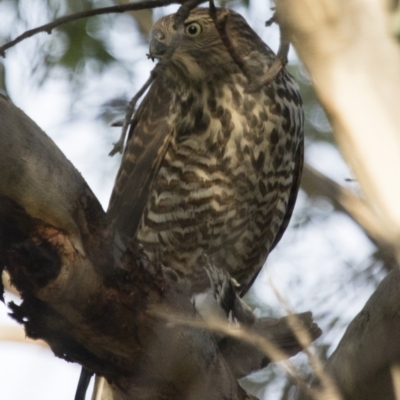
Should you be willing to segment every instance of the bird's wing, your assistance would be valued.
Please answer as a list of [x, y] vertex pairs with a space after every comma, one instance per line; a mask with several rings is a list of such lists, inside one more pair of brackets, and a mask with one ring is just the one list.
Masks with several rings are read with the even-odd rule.
[[[298, 192], [299, 191], [303, 167], [304, 159], [304, 142], [302, 139], [298, 147], [295, 159], [295, 167], [293, 173], [293, 183], [290, 191], [288, 203], [286, 211], [280, 227], [278, 231], [274, 241], [269, 252], [271, 252], [280, 241], [290, 221], [296, 201]], [[240, 296], [243, 297], [251, 287], [258, 275], [261, 269], [262, 264], [257, 272], [253, 277], [249, 283], [240, 290]]]
[[272, 245], [270, 251], [272, 251], [281, 239], [290, 221], [296, 201], [300, 185], [302, 174], [304, 159], [304, 141], [301, 141], [298, 148], [296, 155], [295, 162], [295, 166], [293, 174], [293, 184], [289, 196], [288, 204], [284, 218], [278, 232]]
[[108, 212], [110, 219], [116, 230], [122, 237], [133, 238], [136, 234], [137, 229], [150, 192], [151, 186], [167, 150], [173, 131], [173, 113], [171, 109], [172, 92], [163, 82], [155, 80], [148, 93], [142, 102], [133, 120], [124, 154], [111, 197]]

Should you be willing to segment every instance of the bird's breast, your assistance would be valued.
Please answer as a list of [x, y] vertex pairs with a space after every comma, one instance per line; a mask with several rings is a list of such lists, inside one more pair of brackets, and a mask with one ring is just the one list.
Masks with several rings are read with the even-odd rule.
[[157, 257], [162, 262], [184, 273], [193, 273], [203, 252], [213, 257], [216, 263], [225, 268], [235, 277], [240, 277], [243, 268], [259, 268], [264, 261], [284, 216], [293, 179], [294, 157], [300, 138], [300, 130], [295, 126], [302, 123], [301, 108], [292, 101], [278, 95], [279, 83], [256, 94], [246, 94], [243, 84], [233, 81], [228, 84], [218, 85], [207, 83], [193, 91], [189, 91], [176, 100], [175, 133], [155, 180], [142, 218], [137, 237], [151, 258]]

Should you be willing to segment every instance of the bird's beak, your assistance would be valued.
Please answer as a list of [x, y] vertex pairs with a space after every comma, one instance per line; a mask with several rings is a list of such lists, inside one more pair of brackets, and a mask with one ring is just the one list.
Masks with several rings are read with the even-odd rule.
[[166, 36], [161, 30], [157, 29], [156, 30], [152, 32], [152, 38], [150, 43], [149, 54], [150, 52], [149, 57], [152, 58], [160, 58], [166, 53], [168, 46], [166, 42]]

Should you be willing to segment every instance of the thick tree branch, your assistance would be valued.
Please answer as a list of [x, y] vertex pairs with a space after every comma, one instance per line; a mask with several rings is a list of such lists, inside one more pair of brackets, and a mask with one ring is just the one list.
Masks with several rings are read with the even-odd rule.
[[[342, 395], [347, 400], [397, 400], [394, 383], [399, 377], [398, 365], [400, 365], [400, 345], [398, 339], [398, 335], [400, 331], [400, 271], [396, 268], [384, 279], [370, 298], [362, 310], [351, 323], [334, 353], [329, 359], [325, 367], [325, 372], [334, 380]], [[301, 400], [309, 399], [308, 394], [302, 393]], [[317, 381], [314, 386], [318, 386]]]
[[291, 34], [291, 40], [310, 73], [315, 90], [329, 117], [345, 157], [353, 169], [365, 195], [365, 202], [360, 203], [350, 196], [342, 197], [343, 191], [339, 191], [340, 206], [352, 213], [356, 219], [363, 220], [375, 237], [387, 242], [396, 253], [397, 267], [383, 281], [361, 312], [350, 325], [339, 346], [326, 365], [326, 371], [334, 380], [345, 399], [368, 399], [395, 400], [394, 382], [398, 381], [398, 366], [400, 362], [400, 349], [397, 338], [400, 331], [399, 293], [400, 275], [398, 268], [399, 261], [400, 217], [400, 188], [396, 179], [400, 174], [400, 114], [398, 110], [398, 94], [400, 90], [400, 55], [398, 46], [391, 37], [388, 5], [386, 1], [362, 0], [276, 0], [278, 20]]
[[0, 101], [0, 138], [4, 150], [0, 159], [0, 265], [5, 266], [23, 299], [21, 306], [10, 305], [14, 318], [25, 325], [27, 336], [45, 339], [57, 356], [80, 363], [109, 380], [113, 399], [174, 399], [178, 398], [197, 399], [249, 398], [240, 388], [219, 352], [210, 333], [205, 329], [179, 325], [167, 326], [164, 318], [155, 317], [153, 310], [164, 313], [172, 309], [184, 318], [193, 319], [196, 315], [187, 290], [186, 282], [177, 280], [176, 276], [158, 266], [149, 265], [139, 248], [128, 244], [128, 249], [120, 264], [114, 265], [112, 254], [112, 234], [108, 231], [106, 215], [80, 175], [44, 133], [24, 114], [1, 96]]
[[400, 175], [400, 114], [398, 110], [398, 94], [400, 90], [400, 55], [398, 46], [391, 36], [389, 26], [390, 20], [386, 1], [369, 0], [365, 1], [353, 0], [344, 2], [336, 0], [277, 0], [276, 5], [278, 20], [291, 33], [291, 40], [311, 75], [317, 95], [327, 112], [344, 155], [353, 169], [366, 196], [367, 202], [390, 236], [394, 246], [398, 243], [400, 236], [400, 190], [395, 178]]
[[324, 197], [328, 199], [336, 210], [346, 213], [352, 219], [362, 228], [368, 237], [382, 253], [387, 268], [391, 270], [396, 263], [396, 248], [393, 244], [391, 235], [368, 205], [365, 200], [359, 197], [350, 190], [344, 187], [318, 171], [305, 162], [303, 171], [302, 182], [302, 189], [311, 197]]
[[22, 344], [30, 344], [48, 349], [47, 344], [41, 340], [34, 340], [27, 338], [24, 331], [22, 327], [16, 326], [0, 326], [0, 342], [3, 341], [18, 342]]

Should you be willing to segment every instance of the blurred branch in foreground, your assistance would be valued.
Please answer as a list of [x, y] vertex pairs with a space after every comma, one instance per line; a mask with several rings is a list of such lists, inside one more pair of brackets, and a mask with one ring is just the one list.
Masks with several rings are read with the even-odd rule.
[[[344, 211], [362, 226], [373, 241], [390, 249], [397, 259], [397, 268], [400, 260], [399, 246], [400, 232], [400, 188], [398, 184], [400, 173], [400, 114], [398, 108], [398, 94], [400, 90], [400, 54], [398, 45], [391, 36], [389, 7], [385, 0], [349, 0], [345, 2], [334, 0], [277, 0], [276, 4], [279, 22], [290, 32], [292, 41], [309, 72], [316, 92], [327, 113], [344, 155], [351, 166], [365, 195], [365, 201], [307, 167], [306, 175], [312, 174], [318, 181], [319, 190], [326, 192], [336, 208]], [[398, 366], [400, 359], [398, 336], [400, 332], [399, 307], [400, 273], [396, 267], [382, 282], [359, 315], [352, 322], [338, 347], [325, 366], [326, 372], [334, 379], [345, 399], [382, 400], [395, 400], [398, 386]], [[306, 190], [313, 191], [316, 187], [306, 187]]]
[[3, 273], [1, 277], [4, 289], [10, 293], [11, 293], [14, 295], [19, 297], [20, 295], [19, 293], [13, 285], [11, 285], [10, 281], [10, 277], [8, 273], [5, 271], [3, 271]]
[[384, 265], [387, 270], [391, 270], [396, 265], [396, 254], [397, 248], [394, 244], [389, 233], [385, 228], [377, 216], [368, 205], [365, 200], [361, 198], [348, 189], [342, 186], [306, 163], [303, 170], [302, 183], [302, 189], [306, 192], [309, 197], [323, 197], [329, 200], [335, 209], [345, 213], [359, 225], [375, 246], [379, 249]]
[[[325, 371], [334, 381], [346, 400], [398, 400], [396, 389], [396, 383], [399, 378], [398, 366], [400, 362], [400, 344], [398, 337], [400, 330], [400, 273], [399, 269], [394, 269], [380, 284], [363, 309], [351, 323], [337, 348], [325, 365]], [[298, 395], [298, 400], [312, 399], [305, 393]], [[312, 386], [317, 387], [318, 381]]]
[[398, 110], [398, 94], [400, 90], [400, 55], [398, 45], [390, 34], [390, 16], [386, 1], [370, 0], [366, 1], [350, 0], [345, 2], [328, 0], [280, 0], [276, 2], [279, 22], [289, 31], [294, 45], [311, 76], [317, 94], [329, 117], [337, 138], [345, 157], [353, 169], [366, 196], [366, 202], [381, 225], [380, 232], [384, 232], [396, 250], [400, 235], [400, 189], [396, 181], [400, 173], [400, 114]]
[[24, 330], [21, 326], [8, 326], [0, 325], [0, 342], [5, 341], [14, 342], [18, 342], [24, 344], [29, 344], [39, 346], [46, 348], [50, 348], [44, 341], [40, 340], [34, 340], [27, 337]]

